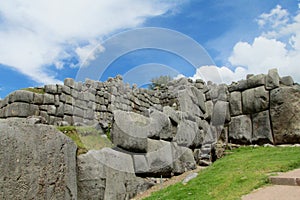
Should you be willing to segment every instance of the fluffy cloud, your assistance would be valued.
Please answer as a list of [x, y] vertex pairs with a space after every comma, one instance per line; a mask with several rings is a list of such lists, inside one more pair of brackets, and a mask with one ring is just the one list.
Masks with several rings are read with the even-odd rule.
[[229, 59], [230, 63], [234, 66], [242, 66], [247, 69], [247, 73], [267, 73], [268, 68], [278, 68], [280, 75], [292, 75], [296, 81], [300, 82], [300, 72], [299, 68], [300, 52], [300, 14], [293, 17], [285, 10], [278, 6], [269, 12], [271, 13], [264, 13], [259, 17], [258, 24], [265, 29], [260, 36], [254, 38], [253, 43], [245, 42], [239, 42], [235, 45], [232, 53]]
[[48, 83], [59, 82], [55, 78], [55, 74], [48, 72], [47, 67], [54, 65], [59, 69], [63, 68], [66, 61], [76, 57], [79, 66], [92, 49], [106, 36], [118, 30], [135, 27], [143, 23], [147, 18], [162, 15], [176, 6], [181, 1], [175, 1], [171, 2], [162, 0], [145, 1], [133, 0], [111, 0], [107, 1], [103, 0], [54, 0], [50, 1], [42, 0], [2, 0], [0, 8], [0, 63], [8, 66], [28, 76], [39, 83]]

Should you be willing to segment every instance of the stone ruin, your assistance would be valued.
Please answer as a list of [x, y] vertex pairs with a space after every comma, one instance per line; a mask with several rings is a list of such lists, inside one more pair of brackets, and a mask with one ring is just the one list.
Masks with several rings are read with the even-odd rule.
[[[248, 75], [246, 80], [242, 80], [230, 85], [218, 85], [200, 80], [193, 81], [185, 78], [172, 81], [156, 90], [150, 90], [124, 84], [121, 77], [111, 78], [104, 82], [89, 80], [82, 83], [69, 78], [64, 80], [64, 85], [46, 85], [42, 88], [37, 88], [41, 92], [37, 93], [23, 90], [13, 92], [0, 102], [0, 131], [2, 148], [0, 152], [1, 167], [0, 196], [5, 199], [29, 199], [33, 196], [49, 199], [128, 199], [153, 185], [143, 177], [169, 177], [195, 168], [197, 164], [208, 165], [223, 154], [217, 149], [230, 143], [247, 145], [252, 144], [291, 144], [300, 143], [300, 86], [290, 77], [279, 77], [277, 70], [273, 69], [266, 75]], [[112, 142], [116, 147], [90, 151], [76, 157], [76, 146], [65, 136], [49, 125], [69, 125], [79, 126], [96, 124], [102, 129], [110, 131]], [[40, 116], [39, 121], [47, 124], [37, 124], [37, 121], [25, 119], [32, 116]]]

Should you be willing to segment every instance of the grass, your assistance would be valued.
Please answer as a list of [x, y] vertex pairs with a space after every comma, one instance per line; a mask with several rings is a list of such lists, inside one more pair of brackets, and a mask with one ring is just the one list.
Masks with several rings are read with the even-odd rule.
[[44, 88], [23, 88], [22, 90], [30, 91], [31, 92], [40, 94], [44, 94], [45, 92]]
[[256, 148], [248, 147], [243, 147], [234, 150], [228, 155], [221, 159], [216, 161], [213, 165], [199, 172], [198, 177], [190, 181], [187, 185], [183, 185], [180, 183], [170, 186], [162, 190], [152, 194], [147, 200], [180, 200], [184, 199], [193, 200], [199, 199], [208, 200], [233, 200], [240, 199], [242, 195], [250, 193], [253, 190], [268, 184], [268, 178], [272, 173], [283, 172], [300, 167], [300, 147], [289, 147], [283, 148], [278, 147], [274, 148], [270, 147], [260, 147]]
[[83, 154], [87, 152], [89, 150], [97, 150], [101, 149], [105, 147], [112, 147], [112, 144], [109, 139], [106, 138], [101, 136], [101, 132], [92, 127], [88, 127], [82, 126], [84, 127], [66, 126], [60, 126], [62, 127], [57, 127], [58, 130], [62, 132], [69, 137], [74, 141], [78, 148], [77, 151], [77, 155]]

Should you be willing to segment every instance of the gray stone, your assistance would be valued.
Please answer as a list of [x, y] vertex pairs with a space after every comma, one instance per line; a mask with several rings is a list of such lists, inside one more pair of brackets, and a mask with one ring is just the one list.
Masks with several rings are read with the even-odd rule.
[[132, 112], [128, 112], [117, 110], [115, 110], [113, 114], [114, 114], [114, 120], [112, 128], [111, 133], [112, 140], [115, 145], [126, 150], [133, 152], [146, 152], [147, 146], [147, 136], [149, 135], [150, 125], [149, 127], [150, 121], [150, 119], [141, 115]]
[[5, 120], [0, 120], [0, 132], [1, 138], [0, 142], [1, 146], [0, 155], [0, 177], [2, 177], [0, 183], [0, 195], [2, 199], [70, 199], [77, 200], [76, 151], [76, 145], [65, 135], [57, 131], [54, 127], [46, 125], [38, 124], [33, 125], [28, 123], [26, 119], [11, 119]]
[[187, 147], [196, 147], [202, 144], [203, 139], [200, 133], [197, 123], [192, 121], [186, 120], [179, 122], [179, 124], [177, 130], [177, 132], [173, 140], [173, 141], [178, 143], [179, 145]]
[[252, 125], [250, 117], [245, 115], [241, 115], [241, 116], [232, 117], [231, 120], [231, 122], [229, 124], [229, 141], [230, 143], [245, 144], [249, 144], [253, 141], [251, 141], [252, 137]]
[[195, 99], [192, 100], [196, 101], [193, 103], [196, 103], [204, 114], [206, 112], [205, 99], [205, 95], [201, 91], [194, 87], [192, 87], [191, 90], [194, 95], [192, 96], [195, 96]]
[[171, 173], [173, 169], [173, 163], [172, 150], [171, 143], [169, 142], [164, 141], [160, 140], [160, 141], [156, 140], [152, 140], [148, 139], [148, 145], [146, 157], [147, 161], [148, 161], [149, 169], [148, 173], [152, 175], [153, 176], [161, 176], [159, 175], [166, 176], [170, 176]]
[[179, 124], [180, 120], [176, 111], [172, 108], [168, 106], [164, 106], [166, 107], [163, 107], [163, 113], [165, 113], [170, 119], [172, 123], [176, 125]]
[[50, 115], [55, 115], [56, 113], [56, 107], [53, 105], [48, 105], [47, 108], [47, 113]]
[[277, 69], [271, 69], [268, 71], [268, 75], [266, 77], [266, 88], [267, 90], [271, 90], [280, 86], [280, 77], [279, 77]]
[[230, 101], [229, 99], [230, 107], [230, 112], [231, 116], [241, 115], [242, 113], [242, 97], [241, 92], [233, 92], [231, 93], [230, 94]]
[[220, 125], [224, 125], [226, 123], [224, 122], [229, 122], [230, 120], [229, 103], [224, 101], [220, 101], [220, 100], [216, 102], [213, 109], [212, 117], [211, 121], [214, 126]]
[[42, 94], [34, 93], [33, 96], [33, 103], [37, 105], [39, 105], [43, 104], [44, 100], [44, 95]]
[[292, 143], [290, 144], [300, 143], [300, 122], [299, 124], [300, 118], [300, 85], [295, 85], [291, 87], [283, 87], [275, 89], [271, 91], [270, 100], [270, 112], [274, 136], [275, 144], [281, 144]]
[[252, 115], [252, 123], [253, 131], [252, 138], [252, 142], [256, 144], [267, 144], [265, 143], [273, 144], [274, 142], [272, 134], [272, 131], [270, 123], [269, 111], [262, 111], [264, 112], [257, 113]]
[[75, 116], [83, 118], [84, 116], [84, 110], [80, 108], [76, 107], [75, 106], [73, 110], [75, 111], [73, 112]]
[[206, 111], [207, 111], [205, 114], [205, 119], [209, 121], [211, 120], [213, 111], [213, 106], [214, 108], [213, 102], [211, 99], [210, 101], [206, 101], [205, 103], [206, 107]]
[[294, 83], [293, 78], [290, 76], [284, 76], [286, 77], [282, 77], [280, 80], [280, 83], [286, 86], [292, 86]]
[[248, 78], [247, 81], [247, 85], [249, 89], [252, 88], [253, 88], [265, 85], [266, 80], [266, 76], [264, 74], [260, 74], [258, 75], [254, 75]]
[[9, 103], [17, 102], [32, 103], [33, 103], [33, 95], [34, 93], [29, 91], [23, 90], [18, 90], [10, 94], [9, 95]]
[[178, 144], [174, 142], [172, 142], [171, 145], [172, 145], [173, 161], [173, 168], [172, 173], [175, 174], [181, 174], [187, 171], [188, 171], [192, 170], [196, 168], [196, 163], [193, 154], [192, 150], [188, 148], [182, 146], [178, 146]]
[[149, 138], [158, 138], [166, 140], [171, 140], [173, 135], [172, 136], [172, 131], [171, 122], [168, 116], [166, 115], [162, 112], [155, 110], [151, 110], [150, 115], [150, 123], [149, 127], [150, 129], [148, 135]]
[[228, 86], [228, 88], [229, 92], [238, 91], [243, 91], [247, 89], [248, 89], [248, 84], [247, 80], [240, 80], [240, 81], [232, 83], [232, 84]]
[[54, 95], [48, 94], [46, 93], [42, 96], [44, 96], [44, 99], [43, 104], [46, 105], [51, 104], [55, 104], [55, 100]]
[[264, 86], [261, 86], [256, 88], [247, 90], [243, 92], [242, 93], [243, 111], [244, 114], [250, 114], [260, 112], [269, 109], [269, 93], [265, 88]]
[[186, 184], [193, 179], [195, 179], [198, 175], [198, 173], [192, 173], [188, 175], [187, 175], [182, 182], [182, 184], [186, 185], [184, 184]]
[[74, 79], [70, 78], [66, 78], [64, 81], [64, 85], [69, 87], [70, 88], [74, 88], [75, 84], [75, 83]]
[[37, 105], [30, 104], [26, 103], [18, 102], [14, 102], [16, 103], [9, 104], [6, 108], [6, 112], [5, 116], [8, 117], [26, 117], [34, 115], [39, 115], [39, 109]]
[[72, 105], [66, 104], [64, 106], [64, 114], [69, 115], [73, 115], [73, 114], [74, 110], [73, 112], [74, 107]]
[[44, 88], [46, 93], [53, 94], [57, 94], [58, 93], [57, 89], [57, 85], [45, 85]]
[[78, 156], [78, 199], [99, 199], [122, 200], [129, 199], [133, 197], [138, 193], [143, 191], [149, 188], [150, 184], [145, 181], [141, 178], [135, 176], [132, 157], [130, 155], [107, 148], [96, 151], [90, 151], [86, 154]]
[[194, 103], [199, 101], [195, 98], [191, 90], [191, 88], [186, 88], [186, 89], [178, 91], [178, 101], [180, 105], [180, 111], [182, 112], [186, 112], [190, 114], [190, 115], [194, 115], [199, 117], [203, 117], [203, 113], [197, 104]]

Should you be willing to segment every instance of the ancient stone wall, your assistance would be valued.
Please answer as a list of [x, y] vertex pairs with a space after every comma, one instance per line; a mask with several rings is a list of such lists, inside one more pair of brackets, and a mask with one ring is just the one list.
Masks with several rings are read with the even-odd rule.
[[[104, 82], [89, 80], [82, 83], [69, 78], [65, 79], [64, 85], [46, 85], [39, 89], [39, 93], [22, 90], [15, 91], [0, 102], [0, 118], [21, 117], [26, 117], [34, 115], [42, 116], [49, 124], [64, 125], [94, 124], [101, 121], [107, 124], [112, 124], [114, 110], [130, 111], [149, 117], [151, 109], [162, 111], [167, 114], [179, 132], [174, 139], [186, 137], [185, 126], [196, 127], [196, 134], [200, 131], [204, 132], [202, 144], [186, 145], [196, 148], [206, 143], [212, 143], [221, 137], [226, 142], [247, 144], [256, 143], [260, 144], [267, 143], [295, 143], [299, 142], [297, 119], [298, 119], [297, 105], [299, 93], [299, 86], [293, 82], [291, 77], [279, 77], [277, 70], [273, 69], [266, 75], [248, 75], [247, 79], [239, 81], [230, 85], [207, 83], [201, 80], [194, 81], [184, 78], [172, 81], [158, 90], [150, 90], [124, 84], [121, 77], [111, 78]], [[183, 125], [182, 119], [188, 123]]]

